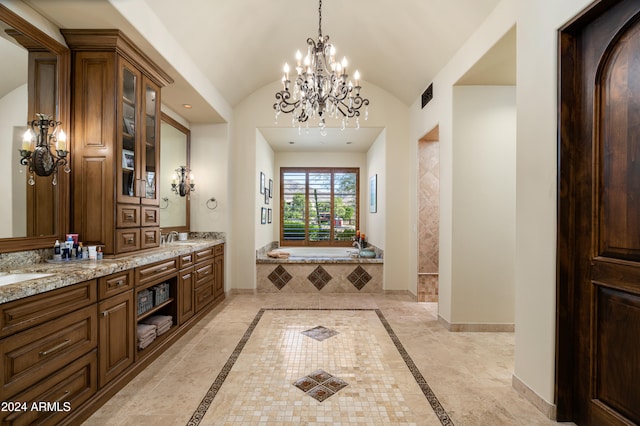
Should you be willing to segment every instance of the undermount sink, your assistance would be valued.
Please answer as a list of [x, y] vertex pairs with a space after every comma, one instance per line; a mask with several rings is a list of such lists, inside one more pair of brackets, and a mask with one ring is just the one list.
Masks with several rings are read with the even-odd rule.
[[14, 273], [8, 274], [0, 275], [0, 286], [19, 283], [25, 281], [47, 277], [54, 274], [40, 273]]

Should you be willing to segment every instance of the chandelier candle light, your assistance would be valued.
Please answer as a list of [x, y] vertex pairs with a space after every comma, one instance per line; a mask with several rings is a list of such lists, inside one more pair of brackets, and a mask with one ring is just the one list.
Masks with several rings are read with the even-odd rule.
[[[27, 123], [30, 127], [25, 133], [23, 138], [22, 147], [19, 151], [21, 156], [20, 164], [28, 166], [30, 174], [28, 181], [29, 185], [35, 185], [33, 173], [39, 176], [49, 176], [54, 173], [52, 181], [53, 186], [57, 184], [57, 171], [59, 166], [65, 166], [64, 170], [67, 174], [71, 171], [68, 165], [66, 158], [68, 154], [66, 135], [60, 128], [61, 122], [55, 121], [48, 115], [37, 113], [37, 119]], [[55, 155], [51, 150], [52, 144], [55, 148]], [[49, 134], [50, 128], [53, 131]]]
[[273, 106], [275, 110], [276, 122], [280, 113], [292, 113], [292, 126], [298, 125], [299, 130], [302, 123], [308, 122], [310, 117], [318, 117], [319, 125], [322, 135], [326, 134], [325, 129], [326, 125], [325, 120], [327, 116], [335, 118], [342, 117], [342, 129], [349, 125], [349, 119], [355, 117], [356, 128], [359, 128], [360, 109], [365, 105], [364, 119], [368, 119], [368, 110], [369, 100], [360, 96], [360, 73], [356, 70], [353, 76], [355, 83], [350, 80], [347, 71], [348, 62], [345, 57], [339, 62], [335, 60], [336, 51], [335, 47], [329, 43], [329, 36], [322, 36], [322, 0], [319, 0], [319, 18], [318, 39], [316, 43], [311, 37], [307, 39], [307, 54], [303, 59], [301, 51], [296, 51], [296, 74], [293, 90], [291, 92], [290, 68], [288, 64], [284, 64], [284, 74], [282, 78], [283, 89], [275, 94], [277, 101]]

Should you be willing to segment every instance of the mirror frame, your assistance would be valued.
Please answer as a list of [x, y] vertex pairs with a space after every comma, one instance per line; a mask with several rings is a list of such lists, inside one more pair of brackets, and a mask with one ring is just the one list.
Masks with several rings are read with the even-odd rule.
[[[190, 144], [191, 134], [189, 129], [165, 113], [161, 111], [161, 122], [165, 122], [175, 128], [182, 133], [184, 133], [186, 138], [186, 166], [190, 169]], [[186, 208], [186, 226], [168, 227], [161, 227], [161, 233], [165, 233], [173, 231], [180, 232], [190, 232], [190, 195], [185, 196]], [[160, 135], [160, 151], [162, 144], [162, 132]], [[159, 173], [163, 173], [161, 169]], [[159, 201], [162, 205], [162, 200]]]
[[[57, 99], [59, 115], [57, 120], [62, 122], [63, 129], [70, 129], [70, 53], [69, 49], [0, 3], [0, 20], [57, 55], [58, 77]], [[58, 207], [56, 228], [57, 234], [39, 237], [22, 237], [0, 238], [0, 253], [12, 252], [44, 248], [52, 248], [56, 240], [62, 240], [69, 227], [69, 193], [70, 181], [69, 174], [60, 171], [58, 175], [58, 183], [56, 187], [58, 191]], [[73, 149], [73, 136], [69, 130], [69, 146]]]

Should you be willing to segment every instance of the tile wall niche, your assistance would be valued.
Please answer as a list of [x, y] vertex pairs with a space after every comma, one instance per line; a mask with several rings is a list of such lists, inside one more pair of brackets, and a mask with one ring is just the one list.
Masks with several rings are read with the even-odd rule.
[[418, 198], [419, 213], [418, 228], [418, 302], [438, 302], [438, 283], [439, 227], [439, 141], [419, 141]]

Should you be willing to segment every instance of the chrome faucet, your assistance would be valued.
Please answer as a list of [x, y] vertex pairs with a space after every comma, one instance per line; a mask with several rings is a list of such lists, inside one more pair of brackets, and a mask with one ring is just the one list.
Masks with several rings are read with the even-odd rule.
[[166, 237], [166, 242], [169, 243], [173, 242], [177, 240], [179, 236], [177, 231], [172, 231], [168, 233]]
[[363, 249], [362, 248], [361, 243], [358, 241], [354, 241], [352, 245], [352, 246], [357, 248], [359, 250]]

